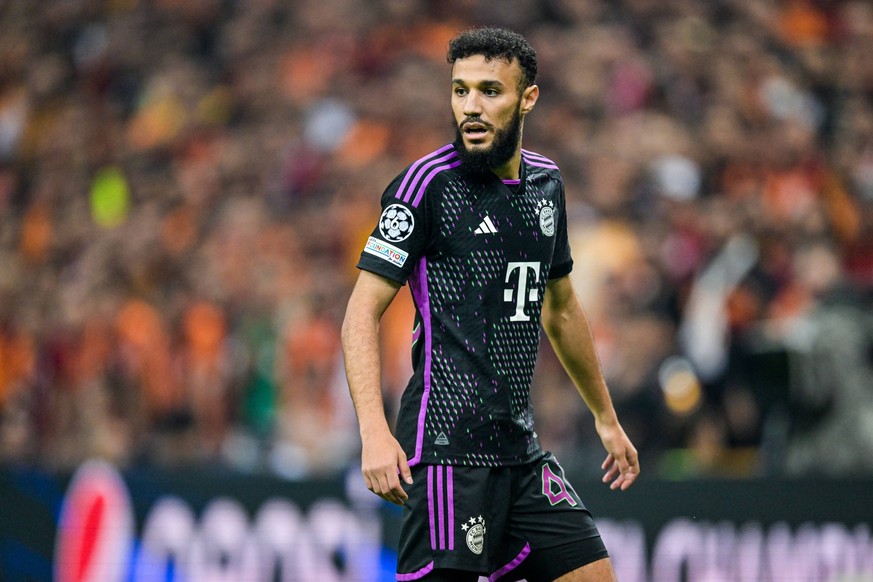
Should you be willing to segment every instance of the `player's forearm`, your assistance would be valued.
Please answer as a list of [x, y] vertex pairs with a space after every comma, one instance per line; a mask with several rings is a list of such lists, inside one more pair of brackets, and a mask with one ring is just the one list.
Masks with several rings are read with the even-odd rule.
[[588, 407], [598, 422], [607, 424], [616, 420], [614, 408], [602, 372], [593, 337], [587, 318], [579, 302], [572, 302], [564, 311], [553, 314], [544, 326], [551, 343], [559, 359]]
[[358, 420], [362, 437], [377, 431], [388, 430], [381, 388], [379, 329], [378, 321], [361, 315], [353, 314], [346, 317], [342, 329], [342, 344], [349, 389]]

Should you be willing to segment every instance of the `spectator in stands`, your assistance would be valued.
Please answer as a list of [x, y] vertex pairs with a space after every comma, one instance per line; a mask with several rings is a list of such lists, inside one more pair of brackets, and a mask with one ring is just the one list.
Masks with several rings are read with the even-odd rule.
[[[282, 419], [300, 395], [324, 415], [312, 417], [315, 429], [354, 433], [354, 417], [311, 394], [343, 382], [330, 339], [354, 276], [353, 258], [372, 219], [367, 210], [391, 172], [446, 141], [451, 118], [437, 116], [446, 40], [473, 24], [509, 25], [539, 46], [549, 98], [538, 103], [539, 122], [524, 137], [532, 149], [546, 142], [568, 181], [581, 187], [566, 194], [575, 254], [595, 276], [579, 282], [621, 416], [646, 440], [634, 439], [654, 467], [664, 452], [719, 438], [727, 450], [742, 447], [747, 466], [724, 465], [742, 475], [762, 469], [754, 461], [764, 421], [745, 351], [758, 337], [778, 346], [790, 336], [786, 322], [832, 314], [832, 302], [810, 292], [796, 264], [811, 240], [822, 241], [838, 278], [856, 288], [855, 308], [869, 310], [873, 279], [873, 58], [873, 7], [864, 0], [752, 2], [518, 1], [496, 12], [487, 0], [400, 3], [386, 0], [259, 1], [242, 6], [214, 0], [88, 3], [6, 3], [0, 25], [0, 451], [4, 458], [68, 466], [97, 453], [123, 462], [215, 460], [269, 469], [275, 448], [307, 450]], [[694, 284], [730, 240], [738, 235], [752, 240], [759, 253], [745, 278], [710, 308], [721, 314], [720, 367], [700, 371], [680, 410], [672, 406], [659, 372], [687, 355], [679, 338]], [[554, 426], [547, 447], [586, 450], [569, 411], [556, 406], [550, 363], [544, 360], [537, 374], [539, 427]], [[394, 355], [385, 374], [389, 406], [397, 378], [408, 375], [409, 302], [388, 316], [385, 345]], [[813, 345], [822, 362], [837, 345], [824, 337], [852, 337], [858, 321], [827, 316]], [[328, 297], [315, 322], [295, 315], [313, 313], [313, 297]], [[797, 467], [812, 468], [824, 449], [809, 450]], [[309, 325], [325, 340], [305, 345]], [[336, 470], [302, 461], [306, 471]]]

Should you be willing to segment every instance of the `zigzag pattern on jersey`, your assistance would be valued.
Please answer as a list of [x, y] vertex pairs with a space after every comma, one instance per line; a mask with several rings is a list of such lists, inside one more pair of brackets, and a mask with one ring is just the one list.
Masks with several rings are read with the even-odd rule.
[[476, 397], [478, 393], [478, 380], [473, 374], [460, 371], [449, 353], [441, 344], [433, 347], [433, 364], [432, 373], [435, 380], [432, 384], [430, 397], [428, 403], [429, 412], [424, 427], [424, 443], [434, 443], [440, 434], [448, 434], [448, 440], [453, 442], [459, 439], [470, 439], [470, 434], [457, 434], [461, 427], [459, 420], [474, 413], [477, 409]]
[[471, 202], [481, 191], [481, 187], [475, 192], [471, 191], [470, 185], [466, 181], [459, 179], [453, 179], [444, 188], [441, 220], [439, 222], [439, 232], [441, 236], [448, 237], [454, 233], [459, 222], [465, 217], [477, 211]]
[[[530, 385], [533, 376], [536, 359], [535, 347], [539, 340], [539, 318], [534, 318], [529, 322], [496, 322], [493, 327], [491, 339], [488, 345], [489, 355], [497, 373], [509, 390], [512, 416], [514, 420], [525, 426], [528, 430], [533, 430], [533, 418], [529, 417], [530, 403]], [[540, 285], [544, 289], [546, 285]]]
[[531, 229], [535, 240], [539, 241], [541, 235], [541, 231], [538, 227], [539, 221], [539, 216], [537, 212], [537, 202], [546, 196], [542, 189], [537, 187], [532, 184], [529, 184], [523, 197], [514, 197], [510, 198], [510, 204], [519, 211], [523, 218], [527, 227]]
[[414, 207], [418, 206], [428, 186], [439, 173], [460, 166], [461, 162], [457, 152], [452, 144], [448, 144], [413, 163], [406, 172], [395, 197]]

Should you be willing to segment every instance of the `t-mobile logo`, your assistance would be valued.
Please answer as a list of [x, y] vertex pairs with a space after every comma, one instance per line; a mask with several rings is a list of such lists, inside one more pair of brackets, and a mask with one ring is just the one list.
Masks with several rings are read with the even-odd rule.
[[517, 285], [515, 289], [511, 287], [504, 290], [504, 301], [509, 302], [515, 301], [515, 312], [509, 321], [530, 321], [531, 317], [524, 312], [526, 302], [536, 302], [538, 298], [538, 291], [536, 286], [539, 280], [540, 262], [509, 262], [505, 279], [505, 283], [510, 283], [513, 273], [518, 270]]

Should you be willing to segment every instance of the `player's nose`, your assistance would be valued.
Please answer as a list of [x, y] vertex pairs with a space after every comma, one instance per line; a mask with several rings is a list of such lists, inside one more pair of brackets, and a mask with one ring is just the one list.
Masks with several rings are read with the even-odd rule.
[[470, 91], [465, 98], [463, 112], [468, 117], [478, 117], [482, 112], [482, 95], [475, 91]]

